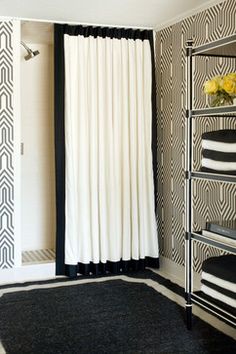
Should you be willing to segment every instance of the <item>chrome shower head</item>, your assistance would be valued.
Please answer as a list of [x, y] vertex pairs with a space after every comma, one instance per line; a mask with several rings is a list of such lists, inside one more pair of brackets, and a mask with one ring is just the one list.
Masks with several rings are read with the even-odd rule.
[[24, 57], [25, 60], [28, 60], [38, 55], [39, 54], [40, 54], [38, 50], [34, 51], [31, 50], [27, 52], [29, 53], [25, 56]]
[[21, 45], [24, 47], [27, 52], [27, 53], [24, 57], [25, 60], [29, 60], [29, 59], [33, 58], [39, 54], [41, 53], [38, 50], [34, 51], [31, 50], [25, 43], [21, 41]]

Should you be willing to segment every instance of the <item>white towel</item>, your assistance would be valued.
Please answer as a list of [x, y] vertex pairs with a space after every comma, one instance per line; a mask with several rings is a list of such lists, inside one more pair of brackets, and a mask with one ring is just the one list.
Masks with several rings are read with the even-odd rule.
[[204, 167], [215, 170], [220, 171], [235, 171], [236, 169], [236, 162], [226, 162], [211, 160], [212, 159], [203, 158], [202, 161], [202, 167]]
[[236, 152], [236, 143], [226, 143], [214, 141], [210, 140], [202, 139], [202, 148], [217, 151], [233, 153]]
[[203, 279], [220, 287], [236, 293], [236, 284], [225, 280], [215, 276], [209, 273], [207, 273], [203, 271], [201, 275], [202, 279]]
[[212, 289], [209, 287], [205, 285], [201, 285], [201, 290], [206, 294], [212, 297], [213, 298], [233, 307], [236, 308], [236, 300], [225, 295], [217, 291]]

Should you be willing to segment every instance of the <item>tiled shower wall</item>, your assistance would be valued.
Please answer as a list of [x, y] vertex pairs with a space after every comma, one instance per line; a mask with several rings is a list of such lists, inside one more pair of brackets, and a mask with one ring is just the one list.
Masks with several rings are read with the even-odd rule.
[[[158, 179], [158, 219], [160, 254], [181, 265], [184, 265], [185, 215], [185, 153], [186, 69], [185, 44], [188, 39], [193, 39], [195, 47], [235, 33], [236, 23], [236, 11], [235, 0], [226, 0], [219, 4], [166, 28], [156, 33], [156, 61], [157, 95]], [[200, 230], [208, 219], [236, 218], [236, 189], [234, 185], [227, 183], [200, 181], [194, 182], [194, 230]], [[236, 63], [233, 59], [197, 58], [195, 62], [195, 85], [194, 104], [195, 108], [204, 107], [207, 103], [206, 98], [202, 90], [202, 86], [207, 77], [211, 77], [217, 74], [224, 74], [231, 71], [236, 71]], [[194, 139], [196, 147], [194, 153], [194, 168], [198, 169], [200, 165], [201, 147], [201, 132], [225, 128], [236, 129], [236, 120], [230, 119], [225, 120], [207, 117], [198, 119], [194, 127]], [[200, 271], [202, 261], [208, 256], [218, 254], [217, 250], [195, 242], [194, 247], [194, 270]]]

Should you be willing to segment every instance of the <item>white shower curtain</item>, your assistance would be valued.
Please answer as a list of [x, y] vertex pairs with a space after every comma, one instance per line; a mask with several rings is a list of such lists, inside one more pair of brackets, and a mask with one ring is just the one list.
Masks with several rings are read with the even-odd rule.
[[121, 260], [138, 260], [147, 257], [158, 258], [158, 244], [154, 200], [154, 191], [151, 144], [152, 140], [152, 104], [151, 100], [152, 76], [151, 54], [149, 40], [120, 38], [72, 36], [64, 34], [65, 73], [65, 264], [74, 265], [81, 263], [117, 262]]

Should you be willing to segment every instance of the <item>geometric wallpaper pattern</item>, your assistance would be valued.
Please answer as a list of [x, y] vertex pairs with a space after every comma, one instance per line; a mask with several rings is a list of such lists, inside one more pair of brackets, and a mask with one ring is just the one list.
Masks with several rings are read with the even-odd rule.
[[[201, 45], [235, 33], [236, 21], [235, 0], [227, 0], [208, 9], [161, 30], [156, 33], [156, 70], [157, 92], [157, 132], [158, 182], [159, 180], [157, 203], [160, 254], [184, 266], [185, 248], [185, 154], [186, 148], [185, 144], [186, 122], [185, 112], [186, 108], [186, 57], [185, 46], [188, 39], [192, 38], [195, 46]], [[193, 226], [195, 230], [201, 230], [207, 220], [227, 218], [236, 218], [236, 188], [235, 184], [199, 180], [194, 182], [193, 189], [194, 194], [193, 203], [194, 207]], [[236, 71], [236, 63], [234, 59], [211, 58], [199, 58], [194, 59], [194, 108], [205, 107], [208, 103], [202, 89], [202, 85], [206, 79], [218, 74], [224, 74], [231, 71]], [[193, 166], [194, 170], [198, 170], [200, 166], [201, 152], [201, 134], [206, 131], [228, 128], [236, 129], [236, 119], [228, 118], [201, 117], [194, 120], [193, 132], [194, 148], [194, 156]], [[201, 263], [207, 256], [220, 254], [218, 250], [209, 246], [194, 242], [193, 251], [194, 270], [199, 272], [201, 268]]]
[[0, 269], [11, 268], [14, 264], [14, 225], [13, 221], [14, 213], [14, 179], [13, 156], [14, 151], [13, 112], [13, 49], [12, 44], [13, 26], [13, 22], [0, 22]]

